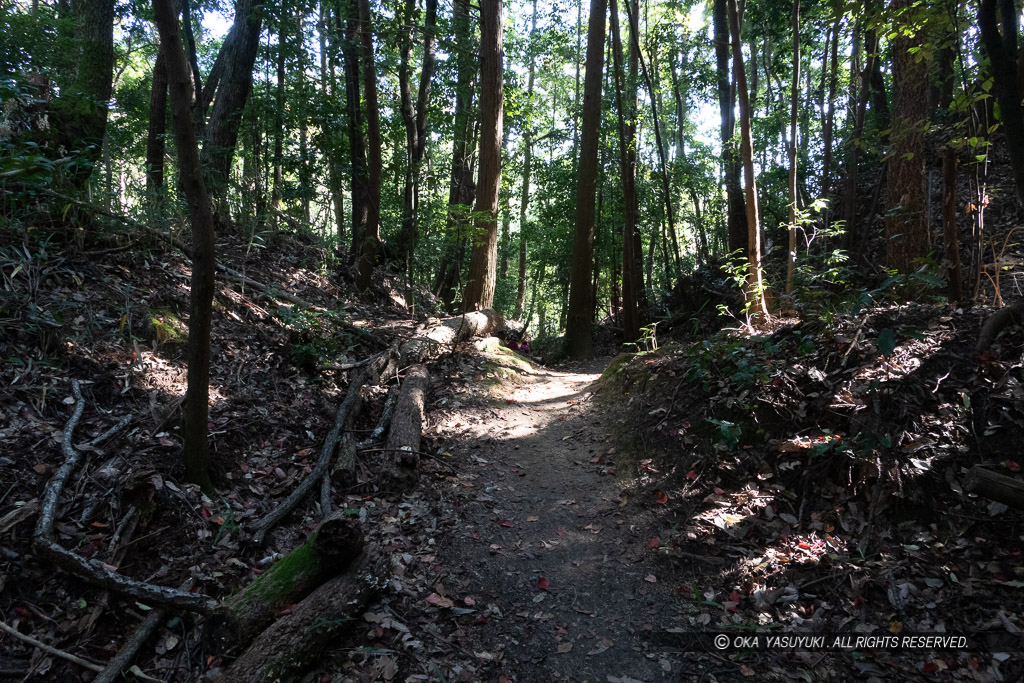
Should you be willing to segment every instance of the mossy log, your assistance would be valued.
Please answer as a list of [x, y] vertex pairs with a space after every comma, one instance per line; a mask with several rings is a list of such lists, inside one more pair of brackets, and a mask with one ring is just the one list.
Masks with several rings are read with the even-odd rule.
[[371, 546], [356, 560], [348, 571], [325, 582], [304, 599], [288, 614], [280, 618], [262, 633], [225, 673], [220, 683], [251, 683], [295, 680], [315, 663], [324, 648], [340, 646], [342, 638], [359, 625], [361, 616], [383, 591], [390, 575], [388, 555], [379, 548]]
[[226, 653], [239, 651], [245, 647], [285, 609], [298, 602], [330, 578], [341, 573], [363, 551], [364, 541], [362, 530], [357, 519], [338, 511], [324, 520], [305, 542], [280, 559], [240, 592], [225, 600], [221, 608], [211, 617], [206, 633], [207, 646], [213, 651]]
[[425, 366], [418, 364], [409, 368], [405, 375], [392, 419], [386, 446], [392, 465], [389, 474], [396, 487], [405, 490], [415, 484], [417, 472], [426, 398], [429, 390], [429, 375]]

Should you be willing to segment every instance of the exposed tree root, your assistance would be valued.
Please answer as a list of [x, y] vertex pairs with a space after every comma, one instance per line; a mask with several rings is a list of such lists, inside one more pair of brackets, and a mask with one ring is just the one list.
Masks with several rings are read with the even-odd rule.
[[980, 353], [988, 350], [998, 335], [1003, 329], [1011, 324], [1021, 323], [1024, 319], [1024, 299], [1009, 306], [1000, 309], [991, 315], [983, 324], [980, 331], [976, 347], [976, 351]]

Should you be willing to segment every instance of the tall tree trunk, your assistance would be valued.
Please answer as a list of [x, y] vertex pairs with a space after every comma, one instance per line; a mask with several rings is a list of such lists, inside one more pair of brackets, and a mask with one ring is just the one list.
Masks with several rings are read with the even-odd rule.
[[230, 223], [230, 214], [226, 203], [230, 170], [236, 146], [242, 111], [252, 88], [253, 69], [260, 37], [262, 11], [255, 8], [255, 0], [236, 0], [234, 22], [222, 49], [224, 56], [223, 66], [209, 118], [206, 124], [201, 157], [207, 188], [214, 203], [215, 218], [220, 225]]
[[789, 214], [786, 294], [792, 294], [796, 255], [797, 173], [797, 147], [800, 81], [800, 41], [799, 0], [793, 0], [792, 22], [793, 38], [793, 47], [791, 100], [789, 154], [789, 195], [790, 207]]
[[[640, 323], [637, 290], [642, 289], [641, 272], [636, 267], [634, 235], [637, 231], [636, 220], [637, 201], [635, 184], [636, 170], [634, 130], [633, 126], [627, 127], [625, 122], [626, 112], [623, 94], [623, 55], [618, 14], [617, 0], [610, 0], [610, 20], [612, 37], [613, 69], [617, 115], [617, 129], [619, 145], [624, 208], [622, 267], [622, 313], [623, 341], [627, 343], [636, 341], [640, 335]], [[613, 302], [613, 308], [617, 308], [617, 302]]]
[[[867, 62], [860, 75], [860, 91], [854, 102], [853, 115], [853, 127], [849, 143], [844, 199], [844, 234], [842, 242], [845, 249], [850, 250], [857, 238], [856, 211], [860, 140], [863, 133], [870, 87], [870, 77], [873, 67], [873, 58], [877, 51], [877, 39], [874, 32], [869, 32], [866, 43]], [[855, 55], [861, 41], [859, 37], [861, 29], [855, 26], [854, 51]]]
[[297, 86], [299, 95], [296, 99], [295, 107], [298, 118], [299, 132], [299, 184], [301, 192], [301, 202], [304, 220], [307, 225], [311, 224], [310, 207], [310, 200], [312, 172], [308, 142], [308, 121], [307, 98], [305, 80], [307, 54], [305, 48], [305, 8], [300, 5], [296, 10], [296, 24]]
[[476, 146], [475, 123], [473, 113], [473, 101], [477, 75], [476, 48], [469, 9], [469, 0], [455, 0], [453, 11], [453, 23], [456, 47], [456, 81], [454, 125], [455, 138], [453, 145], [448, 207], [446, 223], [446, 246], [442, 257], [434, 287], [435, 292], [448, 310], [452, 306], [460, 283], [466, 236], [466, 226], [469, 210], [475, 199], [476, 186], [473, 181], [473, 171]]
[[681, 267], [681, 260], [675, 225], [674, 202], [670, 185], [669, 170], [666, 157], [659, 119], [656, 92], [651, 72], [647, 67], [646, 61], [639, 49], [639, 23], [637, 10], [631, 7], [630, 0], [624, 0], [625, 8], [631, 24], [631, 34], [636, 37], [636, 51], [651, 103], [656, 145], [661, 171], [660, 176], [665, 204], [667, 223], [667, 229], [672, 245], [677, 278]]
[[584, 85], [583, 113], [577, 181], [575, 235], [573, 245], [569, 300], [565, 340], [567, 353], [574, 358], [588, 358], [592, 353], [593, 343], [591, 290], [589, 280], [592, 266], [598, 149], [600, 127], [605, 29], [607, 8], [606, 0], [591, 0]]
[[[925, 146], [924, 133], [928, 115], [928, 64], [910, 51], [920, 47], [920, 43], [900, 32], [892, 43], [895, 118], [892, 134], [892, 153], [889, 162], [887, 199], [889, 204], [886, 226], [886, 263], [904, 273], [910, 273], [915, 267], [915, 260], [927, 255], [929, 243], [924, 182], [925, 168]], [[893, 0], [893, 10], [902, 11], [897, 20], [901, 25], [895, 28], [914, 28], [913, 0]]]
[[369, 178], [366, 225], [362, 235], [358, 261], [356, 285], [359, 290], [366, 290], [370, 286], [380, 244], [380, 205], [382, 174], [382, 157], [376, 70], [373, 47], [373, 36], [369, 0], [357, 0], [358, 6], [363, 63], [364, 91], [367, 127], [368, 173]]
[[75, 54], [74, 72], [70, 82], [51, 103], [51, 125], [56, 134], [56, 146], [76, 154], [83, 163], [76, 164], [74, 179], [79, 188], [85, 186], [100, 155], [107, 128], [108, 105], [112, 92], [114, 59], [113, 40], [114, 0], [71, 0], [70, 12], [74, 22], [73, 47]]
[[168, 77], [166, 69], [166, 58], [161, 50], [157, 56], [153, 70], [147, 135], [146, 164], [147, 194], [151, 200], [158, 199], [162, 191], [164, 178], [165, 146]]
[[344, 62], [346, 97], [347, 130], [349, 146], [351, 210], [352, 214], [352, 235], [351, 251], [354, 261], [358, 260], [364, 231], [368, 220], [369, 184], [361, 102], [359, 43], [358, 0], [350, 0], [347, 7], [344, 38], [341, 42]]
[[208, 415], [211, 318], [214, 289], [215, 256], [214, 251], [214, 218], [201, 167], [195, 130], [191, 115], [191, 82], [183, 51], [176, 13], [172, 8], [172, 0], [153, 0], [154, 19], [159, 31], [167, 71], [181, 185], [189, 205], [192, 239], [192, 274], [190, 294], [190, 312], [187, 351], [187, 387], [182, 413], [183, 457], [187, 480], [200, 485], [206, 494], [212, 493], [213, 486], [209, 476]]
[[426, 148], [427, 120], [434, 66], [434, 37], [437, 9], [437, 0], [427, 0], [424, 25], [423, 59], [416, 102], [413, 101], [410, 71], [410, 58], [413, 36], [413, 17], [415, 0], [406, 0], [404, 17], [409, 31], [403, 32], [400, 53], [399, 77], [400, 91], [400, 108], [406, 131], [407, 153], [407, 166], [403, 196], [403, 221], [399, 238], [398, 251], [403, 260], [402, 267], [411, 275], [412, 262], [418, 238], [419, 187], [422, 175], [422, 165]]
[[[1000, 109], [1000, 117], [1013, 172], [1019, 203], [1024, 201], [1024, 113], [1021, 106], [1021, 96], [1017, 79], [1018, 39], [1018, 15], [1013, 0], [981, 0], [979, 5], [978, 24], [985, 50], [989, 58], [996, 96]], [[1002, 31], [998, 30], [1001, 22]], [[997, 22], [997, 5], [999, 17]]]
[[828, 199], [831, 189], [831, 171], [833, 148], [833, 132], [834, 126], [836, 93], [838, 84], [838, 42], [840, 26], [840, 19], [836, 19], [832, 29], [832, 34], [830, 48], [830, 56], [828, 88], [827, 109], [823, 126], [823, 142], [824, 154], [822, 171], [821, 190], [821, 196]]
[[749, 270], [746, 294], [750, 309], [755, 317], [767, 317], [768, 313], [764, 294], [765, 290], [761, 262], [761, 237], [757, 191], [754, 173], [751, 122], [751, 114], [749, 106], [745, 71], [742, 52], [741, 25], [735, 0], [728, 0], [729, 20], [732, 34], [733, 64], [740, 115], [741, 143], [741, 151], [746, 189], [746, 196], [748, 235], [748, 256]]
[[728, 248], [730, 252], [747, 248], [747, 223], [743, 195], [740, 182], [741, 165], [734, 138], [735, 132], [735, 120], [734, 109], [736, 98], [735, 84], [730, 77], [730, 44], [727, 4], [729, 0], [714, 0], [713, 9], [713, 20], [715, 40], [718, 95], [721, 120], [721, 138], [723, 153], [723, 172], [727, 204], [727, 220]]
[[[276, 84], [274, 120], [273, 173], [273, 184], [271, 194], [271, 207], [275, 210], [279, 210], [283, 189], [283, 156], [286, 68], [286, 42], [284, 28], [287, 24], [286, 17], [282, 16], [278, 28], [278, 34], [276, 64]], [[274, 221], [278, 220], [275, 214]]]
[[468, 280], [463, 297], [463, 310], [468, 312], [478, 308], [491, 308], [494, 299], [497, 259], [497, 216], [501, 170], [501, 154], [503, 97], [502, 0], [480, 0], [481, 41], [480, 46], [480, 154], [476, 205], [475, 210], [478, 217], [474, 222], [473, 239]]
[[[527, 221], [532, 170], [533, 134], [532, 126], [527, 122], [523, 135], [524, 150], [519, 213], [519, 257], [516, 302], [513, 318], [521, 321], [526, 296], [527, 256]], [[538, 13], [538, 0], [533, 0], [529, 53], [527, 100], [528, 108], [532, 110], [535, 82], [535, 72], [536, 62], [533, 42], [536, 32]]]

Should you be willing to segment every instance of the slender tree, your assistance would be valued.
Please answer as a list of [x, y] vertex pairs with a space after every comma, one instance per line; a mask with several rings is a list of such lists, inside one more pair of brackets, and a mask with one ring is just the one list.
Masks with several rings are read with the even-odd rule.
[[[520, 194], [519, 219], [519, 252], [516, 302], [513, 317], [517, 320], [522, 318], [526, 294], [527, 260], [527, 221], [533, 160], [533, 132], [529, 117], [523, 135], [523, 169]], [[535, 84], [536, 64], [534, 41], [537, 26], [538, 10], [537, 0], [533, 0], [530, 38], [528, 44], [529, 57], [527, 99], [528, 108], [532, 111]]]
[[152, 79], [147, 136], [146, 165], [147, 193], [151, 199], [156, 199], [163, 187], [166, 146], [165, 140], [168, 79], [164, 54], [161, 50], [157, 56], [152, 73]]
[[624, 210], [622, 270], [622, 296], [621, 300], [623, 333], [624, 342], [633, 342], [640, 337], [640, 323], [637, 291], [641, 284], [641, 271], [636, 268], [633, 236], [636, 231], [637, 198], [636, 193], [636, 169], [634, 128], [625, 124], [626, 112], [623, 94], [623, 53], [620, 34], [617, 0], [610, 0], [610, 21], [612, 36], [613, 68], [617, 114], [617, 129], [619, 144]]
[[748, 99], [746, 76], [742, 51], [741, 22], [737, 9], [736, 0], [728, 0], [729, 20], [732, 38], [733, 64], [740, 116], [741, 144], [740, 150], [742, 158], [746, 191], [747, 224], [748, 228], [748, 255], [749, 271], [746, 292], [747, 299], [755, 316], [767, 317], [768, 313], [765, 298], [765, 289], [761, 261], [761, 237], [758, 198], [754, 172], [750, 105]]
[[591, 0], [584, 84], [584, 98], [579, 163], [577, 177], [575, 234], [573, 246], [568, 312], [565, 339], [567, 353], [574, 358], [588, 358], [592, 353], [593, 344], [592, 321], [592, 308], [590, 277], [592, 268], [598, 149], [601, 113], [601, 94], [603, 78], [603, 63], [607, 6], [605, 0]]
[[501, 153], [503, 102], [502, 4], [500, 0], [480, 0], [480, 131], [479, 144], [480, 152], [473, 240], [468, 279], [463, 296], [463, 311], [488, 308], [493, 304], [497, 264], [497, 217], [501, 171]]
[[364, 93], [367, 125], [368, 175], [367, 219], [361, 238], [358, 262], [356, 285], [359, 290], [366, 290], [370, 286], [380, 244], [380, 206], [382, 175], [382, 163], [381, 136], [378, 101], [376, 67], [374, 59], [373, 36], [369, 0], [357, 0], [362, 48]]
[[185, 59], [176, 13], [172, 8], [172, 0], [153, 0], [154, 19], [158, 29], [167, 72], [181, 186], [189, 206], [192, 243], [192, 270], [187, 350], [187, 388], [182, 410], [183, 457], [187, 480], [200, 485], [205, 493], [212, 493], [213, 487], [209, 474], [208, 417], [211, 321], [215, 266], [214, 243], [214, 217], [201, 166], [195, 129], [192, 119], [192, 99], [190, 73]]
[[721, 122], [721, 138], [723, 153], [723, 170], [727, 204], [727, 222], [728, 248], [730, 252], [747, 248], [747, 227], [743, 193], [740, 181], [741, 165], [735, 140], [735, 118], [736, 88], [734, 80], [730, 78], [730, 49], [731, 43], [728, 19], [728, 0], [714, 0], [713, 9], [713, 21], [715, 41], [717, 85]]
[[363, 117], [361, 103], [359, 40], [358, 0], [350, 0], [347, 4], [346, 11], [344, 37], [339, 40], [342, 46], [345, 80], [346, 106], [346, 126], [348, 137], [352, 223], [352, 235], [351, 252], [353, 259], [358, 260], [362, 242], [362, 238], [368, 219], [369, 193], [369, 180], [365, 139], [363, 133]]
[[800, 5], [799, 0], [793, 0], [792, 20], [793, 40], [790, 125], [789, 156], [789, 197], [790, 207], [789, 214], [786, 293], [791, 294], [793, 287], [793, 280], [796, 258], [796, 222], [798, 191], [797, 146], [800, 84], [800, 23], [799, 19]]

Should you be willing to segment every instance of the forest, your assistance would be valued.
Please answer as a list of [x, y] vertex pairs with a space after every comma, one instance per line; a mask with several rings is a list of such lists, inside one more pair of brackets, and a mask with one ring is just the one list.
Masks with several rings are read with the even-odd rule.
[[[1018, 447], [1024, 432], [1024, 60], [1014, 0], [589, 0], [276, 0], [0, 0], [0, 680], [335, 681], [978, 680], [1018, 680], [1024, 643], [1024, 488]], [[829, 644], [778, 644], [777, 635], [822, 636]]]

